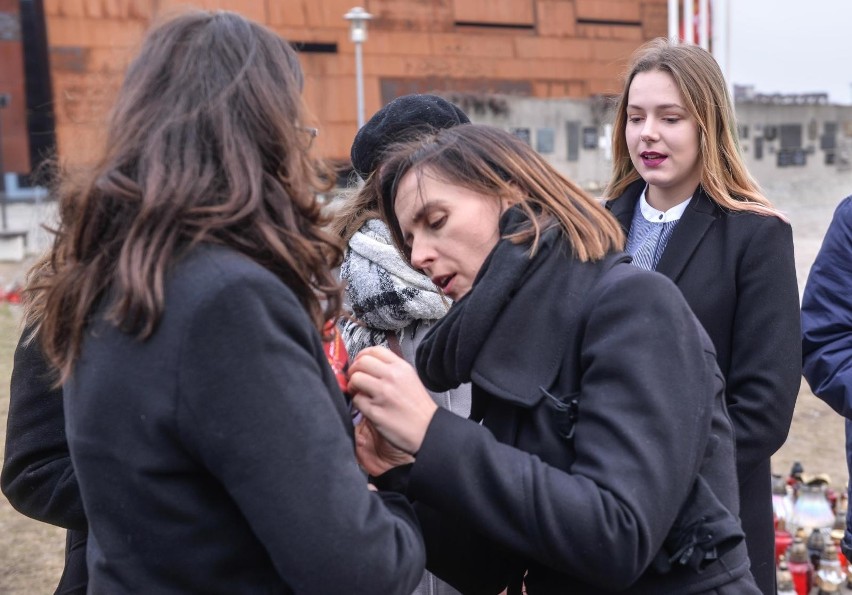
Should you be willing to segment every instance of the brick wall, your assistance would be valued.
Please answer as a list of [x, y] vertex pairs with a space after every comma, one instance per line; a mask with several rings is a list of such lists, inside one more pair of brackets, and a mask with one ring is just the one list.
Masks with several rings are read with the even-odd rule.
[[21, 44], [19, 10], [17, 0], [0, 0], [0, 93], [9, 95], [10, 101], [7, 107], [0, 109], [0, 157], [2, 157], [2, 170], [12, 172], [30, 171], [29, 145], [26, 127], [26, 100], [24, 82], [23, 50]]
[[344, 160], [357, 127], [354, 44], [350, 43], [344, 13], [359, 3], [376, 17], [369, 25], [369, 39], [363, 46], [365, 109], [367, 119], [398, 91], [465, 91], [470, 93], [509, 92], [538, 97], [587, 97], [593, 94], [619, 92], [619, 77], [631, 52], [646, 39], [667, 34], [666, 0], [196, 0], [188, 3], [168, 0], [45, 0], [56, 110], [57, 140], [61, 155], [85, 160], [98, 142], [100, 127], [130, 55], [154, 17], [183, 5], [234, 10], [267, 25], [292, 41], [308, 45], [301, 56], [306, 76], [305, 98], [322, 131], [316, 145], [323, 156]]

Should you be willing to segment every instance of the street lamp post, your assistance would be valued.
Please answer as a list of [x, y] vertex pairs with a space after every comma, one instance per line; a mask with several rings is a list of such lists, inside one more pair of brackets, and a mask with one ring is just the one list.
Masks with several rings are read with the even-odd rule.
[[374, 17], [361, 7], [354, 7], [343, 16], [350, 24], [350, 39], [355, 45], [356, 75], [357, 113], [359, 131], [364, 126], [364, 99], [363, 76], [362, 53], [362, 43], [366, 41], [367, 37], [367, 23]]

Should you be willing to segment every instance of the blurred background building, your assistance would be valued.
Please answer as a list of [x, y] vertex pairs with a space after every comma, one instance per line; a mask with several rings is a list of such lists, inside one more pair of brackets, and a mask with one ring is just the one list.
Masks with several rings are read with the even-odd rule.
[[[396, 96], [414, 92], [439, 93], [460, 106], [476, 121], [503, 127], [523, 138], [564, 173], [595, 194], [603, 188], [609, 175], [612, 98], [619, 92], [629, 56], [643, 42], [661, 36], [677, 37], [710, 49], [726, 72], [728, 67], [727, 17], [731, 0], [0, 0], [0, 173], [0, 247], [0, 260], [4, 242], [15, 242], [14, 254], [41, 249], [46, 235], [37, 228], [46, 218], [46, 192], [35, 185], [41, 180], [33, 174], [46, 157], [55, 153], [66, 163], [85, 162], [94, 154], [115, 92], [144, 32], [156, 18], [188, 6], [236, 11], [277, 31], [299, 51], [306, 76], [305, 99], [320, 131], [314, 150], [337, 167], [342, 185], [350, 173], [348, 150], [359, 123]], [[832, 188], [852, 185], [852, 106], [830, 104], [825, 93], [790, 95], [761, 93], [750, 86], [738, 86], [734, 91], [743, 154], [752, 172], [771, 193], [798, 186], [812, 188], [815, 179]], [[352, 32], [353, 16], [367, 12], [366, 30]], [[35, 204], [35, 211], [14, 208], [21, 203]]]
[[[54, 141], [62, 158], [85, 161], [97, 139], [103, 119], [130, 56], [153, 19], [185, 5], [237, 11], [279, 32], [299, 50], [306, 75], [305, 98], [322, 130], [316, 144], [321, 154], [344, 165], [357, 125], [355, 50], [344, 16], [359, 0], [77, 0], [0, 0], [0, 91], [10, 94], [9, 105], [2, 110], [4, 170], [27, 174]], [[618, 78], [631, 52], [642, 42], [667, 33], [667, 0], [363, 0], [363, 6], [373, 17], [368, 24], [368, 39], [362, 44], [364, 109], [367, 118], [391, 98], [411, 92], [456, 93], [487, 104], [489, 94], [539, 98], [582, 98], [619, 91]]]

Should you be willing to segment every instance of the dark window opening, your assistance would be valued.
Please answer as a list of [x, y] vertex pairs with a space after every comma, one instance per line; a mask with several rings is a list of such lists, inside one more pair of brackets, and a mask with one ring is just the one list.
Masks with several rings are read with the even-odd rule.
[[780, 148], [789, 150], [802, 148], [803, 144], [803, 128], [801, 124], [783, 124], [779, 126]]
[[531, 146], [531, 132], [530, 128], [522, 127], [516, 127], [510, 129], [510, 133], [521, 140], [526, 144]]
[[820, 138], [820, 148], [824, 150], [833, 151], [837, 148], [837, 142], [838, 124], [835, 122], [824, 122], [823, 128], [824, 132]]
[[534, 30], [534, 24], [529, 24], [497, 23], [479, 22], [467, 21], [457, 21], [454, 23], [456, 26], [473, 27], [495, 29], [520, 30]]
[[536, 132], [536, 151], [540, 153], [554, 153], [555, 137], [555, 132], [553, 128], [538, 128]]
[[337, 43], [307, 42], [293, 41], [289, 43], [297, 52], [304, 53], [338, 53], [338, 47]]
[[626, 26], [629, 27], [641, 27], [642, 23], [638, 21], [627, 21], [603, 19], [582, 19], [582, 18], [575, 21], [580, 25]]
[[598, 146], [598, 132], [596, 127], [582, 127], [582, 145], [583, 149], [596, 149]]
[[580, 122], [574, 121], [568, 121], [566, 124], [567, 146], [567, 161], [579, 161], [579, 153], [581, 130]]

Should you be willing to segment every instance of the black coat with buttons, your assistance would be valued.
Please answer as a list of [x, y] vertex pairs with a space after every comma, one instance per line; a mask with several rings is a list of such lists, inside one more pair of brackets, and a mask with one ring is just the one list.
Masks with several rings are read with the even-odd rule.
[[663, 276], [634, 268], [619, 254], [595, 263], [577, 261], [564, 241], [547, 232], [537, 255], [530, 261], [525, 248], [503, 240], [487, 260], [472, 290], [431, 330], [418, 350], [417, 368], [430, 389], [470, 378], [473, 385], [473, 419], [465, 420], [437, 410], [409, 474], [392, 472], [378, 479], [381, 485], [403, 490], [414, 500], [427, 548], [427, 568], [465, 593], [494, 593], [522, 582], [528, 594], [671, 593], [756, 593], [739, 523], [732, 426], [724, 405], [724, 385], [710, 341], [671, 282]]
[[[713, 342], [726, 384], [726, 403], [735, 428], [737, 473], [741, 505], [740, 513], [755, 579], [765, 595], [775, 594], [774, 534], [771, 489], [770, 457], [782, 446], [787, 437], [802, 376], [800, 310], [791, 226], [779, 217], [723, 210], [699, 187], [674, 230], [658, 263], [657, 270], [674, 281]], [[629, 232], [636, 203], [646, 184], [642, 179], [629, 186], [621, 197], [608, 203], [607, 207], [620, 222], [625, 232]]]

